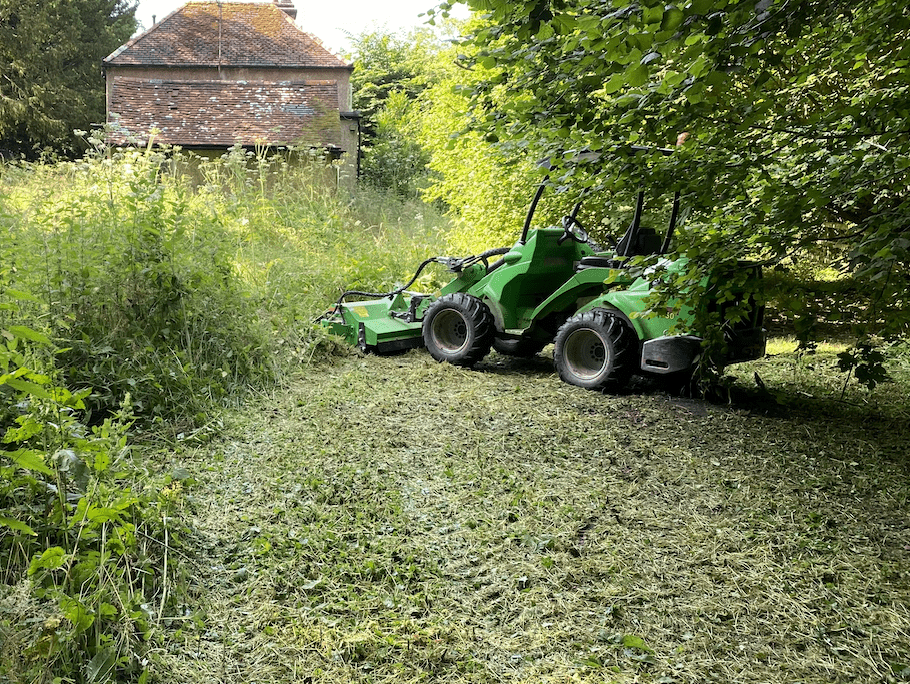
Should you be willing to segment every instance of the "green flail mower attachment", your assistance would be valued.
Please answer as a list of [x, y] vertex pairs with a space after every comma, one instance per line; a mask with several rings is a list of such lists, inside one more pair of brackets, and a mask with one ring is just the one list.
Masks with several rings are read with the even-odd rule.
[[[508, 248], [489, 250], [481, 255], [458, 258], [441, 256], [428, 259], [419, 266], [414, 276], [405, 286], [387, 293], [347, 291], [341, 295], [332, 310], [320, 318], [319, 322], [331, 332], [343, 338], [350, 344], [359, 347], [363, 352], [384, 353], [393, 353], [423, 346], [422, 333], [423, 314], [435, 295], [412, 292], [407, 289], [416, 281], [427, 266], [434, 263], [443, 265], [453, 273], [476, 272], [476, 267], [486, 269], [489, 265], [489, 258], [506, 253]], [[370, 297], [354, 301], [345, 301], [350, 297]]]
[[331, 314], [322, 320], [331, 332], [344, 338], [349, 344], [358, 346], [361, 350], [382, 353], [391, 353], [421, 346], [421, 315], [430, 296], [404, 291], [394, 295], [379, 299], [339, 303]]

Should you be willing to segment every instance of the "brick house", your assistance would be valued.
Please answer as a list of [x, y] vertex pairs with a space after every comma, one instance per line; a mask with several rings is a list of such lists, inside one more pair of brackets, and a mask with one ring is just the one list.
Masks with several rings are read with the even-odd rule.
[[108, 121], [118, 121], [114, 142], [125, 143], [129, 136], [147, 139], [149, 130], [157, 129], [156, 141], [202, 152], [222, 152], [233, 145], [278, 147], [293, 145], [327, 150], [334, 158], [342, 155], [353, 170], [359, 154], [359, 115], [351, 110], [350, 74], [354, 68], [324, 48], [318, 40], [295, 25], [296, 12], [291, 0], [253, 3], [202, 0], [191, 1], [121, 47], [103, 60], [106, 83]]

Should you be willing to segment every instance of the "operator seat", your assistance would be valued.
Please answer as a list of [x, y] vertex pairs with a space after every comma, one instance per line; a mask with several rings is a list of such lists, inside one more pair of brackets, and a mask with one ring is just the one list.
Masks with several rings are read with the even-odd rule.
[[630, 245], [631, 234], [631, 230], [626, 233], [617, 245], [616, 254], [624, 256], [650, 255], [659, 253], [662, 245], [662, 239], [655, 229], [648, 227], [640, 227], [634, 241]]
[[[631, 230], [627, 231], [616, 247], [616, 255], [621, 256], [649, 255], [659, 253], [662, 246], [662, 239], [653, 228], [640, 227], [631, 249], [627, 249]], [[576, 266], [576, 272], [590, 268], [622, 268], [624, 260], [606, 256], [593, 255], [583, 257]]]

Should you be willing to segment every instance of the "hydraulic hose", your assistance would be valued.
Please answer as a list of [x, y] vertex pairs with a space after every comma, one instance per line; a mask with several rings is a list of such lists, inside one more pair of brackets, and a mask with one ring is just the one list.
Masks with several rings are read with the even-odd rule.
[[478, 261], [486, 261], [489, 257], [503, 255], [512, 250], [512, 247], [503, 247], [501, 248], [496, 248], [488, 250], [476, 256], [467, 257], [463, 260], [465, 264], [469, 265], [477, 262]]
[[411, 280], [403, 286], [390, 292], [380, 293], [351, 290], [343, 292], [335, 304], [336, 309], [341, 306], [344, 300], [349, 296], [354, 296], [375, 297], [379, 298], [386, 297], [392, 297], [404, 291], [416, 281], [426, 266], [432, 263], [444, 263], [444, 257], [432, 257], [421, 263]]
[[446, 265], [452, 270], [457, 272], [480, 261], [486, 262], [489, 257], [501, 255], [509, 251], [511, 247], [505, 247], [488, 250], [480, 254], [457, 259], [439, 256], [430, 258], [421, 263], [411, 280], [401, 287], [389, 292], [380, 293], [352, 290], [346, 291], [340, 296], [335, 305], [337, 309], [348, 296], [377, 297], [375, 298], [392, 297], [406, 290], [417, 280], [424, 269], [431, 263], [440, 263]]

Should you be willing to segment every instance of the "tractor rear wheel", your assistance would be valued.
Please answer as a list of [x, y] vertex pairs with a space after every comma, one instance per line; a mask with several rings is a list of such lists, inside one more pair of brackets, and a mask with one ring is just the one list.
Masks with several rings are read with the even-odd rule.
[[560, 378], [567, 383], [589, 389], [604, 389], [621, 386], [626, 383], [636, 368], [637, 338], [634, 331], [625, 320], [618, 315], [605, 309], [598, 308], [572, 317], [560, 327], [555, 339], [554, 362]]
[[493, 317], [487, 305], [475, 296], [463, 293], [452, 293], [441, 297], [433, 302], [426, 310], [422, 327], [425, 346], [431, 355], [438, 361], [445, 361], [455, 365], [469, 367], [473, 365], [489, 353], [495, 332]]

